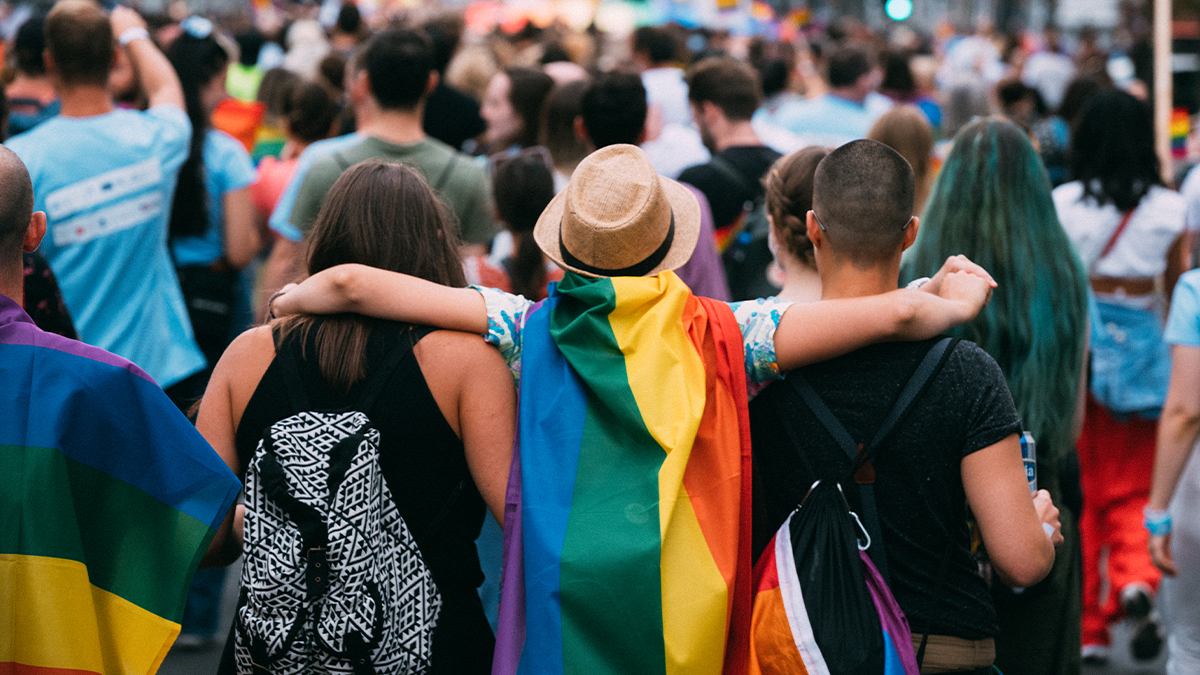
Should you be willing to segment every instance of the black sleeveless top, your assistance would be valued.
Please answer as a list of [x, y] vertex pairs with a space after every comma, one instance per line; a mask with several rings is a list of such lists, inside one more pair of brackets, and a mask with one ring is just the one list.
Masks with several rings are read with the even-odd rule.
[[[469, 474], [462, 442], [443, 417], [412, 351], [400, 361], [367, 415], [381, 436], [380, 461], [383, 475], [401, 515], [417, 539], [421, 552], [444, 601], [433, 637], [433, 673], [490, 673], [495, 637], [487, 621], [477, 591], [484, 578], [474, 543], [485, 517], [485, 505]], [[371, 374], [401, 340], [418, 339], [430, 329], [417, 329], [402, 323], [370, 320], [372, 329], [366, 352], [366, 376], [345, 396], [327, 386], [317, 366], [315, 337], [320, 318], [302, 345], [297, 330], [277, 346], [277, 353], [292, 352], [312, 411], [344, 408], [358, 401]], [[235, 435], [240, 466], [248, 466], [265, 431], [274, 423], [298, 412], [290, 402], [281, 360], [278, 356], [269, 366], [246, 407]], [[235, 673], [231, 657], [232, 638], [219, 672]]]

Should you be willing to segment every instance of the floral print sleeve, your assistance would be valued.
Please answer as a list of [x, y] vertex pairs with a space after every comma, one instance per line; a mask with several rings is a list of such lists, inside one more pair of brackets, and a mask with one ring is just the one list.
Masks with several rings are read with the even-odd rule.
[[488, 332], [483, 337], [489, 343], [497, 347], [508, 365], [515, 381], [519, 385], [522, 345], [522, 333], [527, 313], [534, 303], [521, 296], [482, 286], [470, 286], [484, 297], [488, 318]]
[[780, 378], [775, 349], [775, 332], [784, 313], [792, 303], [772, 297], [740, 302], [730, 303], [744, 340], [744, 353], [748, 395], [752, 398], [760, 392], [772, 381]]

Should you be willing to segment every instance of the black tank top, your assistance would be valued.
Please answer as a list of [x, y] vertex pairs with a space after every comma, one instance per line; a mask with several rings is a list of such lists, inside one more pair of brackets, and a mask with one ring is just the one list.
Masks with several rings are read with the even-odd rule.
[[[424, 378], [414, 354], [410, 351], [395, 369], [371, 410], [365, 411], [381, 435], [380, 459], [382, 472], [402, 517], [418, 540], [421, 553], [444, 600], [433, 638], [433, 673], [490, 673], [495, 637], [488, 623], [476, 590], [484, 579], [474, 542], [483, 523], [486, 508], [469, 474], [462, 442], [444, 418]], [[292, 352], [312, 410], [336, 409], [349, 406], [359, 399], [368, 377], [400, 340], [419, 339], [431, 330], [394, 322], [370, 320], [371, 332], [366, 352], [366, 375], [346, 396], [334, 390], [322, 379], [316, 359], [316, 331], [320, 318], [302, 345], [296, 330], [277, 346], [277, 353]], [[273, 360], [248, 403], [235, 435], [240, 466], [247, 467], [264, 432], [274, 423], [293, 414], [280, 358]], [[231, 658], [222, 660], [221, 673], [234, 672]]]

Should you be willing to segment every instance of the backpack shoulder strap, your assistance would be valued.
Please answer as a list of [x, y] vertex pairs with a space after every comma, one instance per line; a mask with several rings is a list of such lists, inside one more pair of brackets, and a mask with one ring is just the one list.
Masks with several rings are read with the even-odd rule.
[[885, 580], [891, 584], [885, 553], [881, 526], [873, 489], [875, 476], [870, 461], [884, 440], [919, 397], [958, 341], [947, 336], [938, 341], [926, 354], [901, 391], [891, 409], [867, 446], [855, 443], [854, 439], [800, 372], [793, 372], [787, 379], [804, 402], [851, 460], [852, 466], [850, 473], [858, 485], [863, 522], [874, 543], [867, 552]]
[[458, 160], [458, 153], [456, 152], [452, 151], [450, 159], [441, 173], [433, 186], [434, 190], [440, 193], [448, 181]]
[[340, 168], [343, 173], [352, 166], [342, 150], [331, 155]]
[[408, 353], [414, 348], [415, 344], [433, 329], [425, 326], [414, 326], [410, 325], [396, 345], [388, 354], [384, 360], [367, 381], [355, 407], [366, 414], [374, 404], [395, 369]]

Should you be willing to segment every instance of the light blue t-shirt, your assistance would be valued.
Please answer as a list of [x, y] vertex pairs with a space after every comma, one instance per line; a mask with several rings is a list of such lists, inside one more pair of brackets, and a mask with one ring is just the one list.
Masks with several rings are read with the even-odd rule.
[[296, 242], [303, 240], [304, 234], [291, 223], [291, 215], [301, 186], [308, 171], [315, 161], [321, 158], [351, 147], [362, 141], [366, 137], [357, 133], [350, 133], [339, 137], [318, 141], [311, 144], [300, 154], [294, 171], [269, 218], [269, 228], [289, 240]]
[[205, 136], [204, 153], [204, 174], [208, 205], [209, 227], [203, 236], [177, 238], [172, 246], [177, 267], [208, 265], [221, 258], [224, 253], [224, 233], [223, 204], [225, 195], [245, 188], [255, 182], [256, 174], [249, 154], [241, 143], [221, 130], [210, 129]]
[[[865, 138], [872, 125], [890, 106], [890, 101], [879, 95], [868, 96], [862, 105], [828, 93], [813, 99], [786, 102], [770, 117], [769, 121], [801, 137], [806, 144], [836, 147], [853, 140]], [[767, 114], [761, 110], [758, 115]]]
[[1192, 270], [1182, 275], [1179, 279], [1172, 295], [1170, 311], [1164, 333], [1166, 343], [1187, 346], [1200, 347], [1200, 270]]
[[28, 167], [35, 194], [35, 208], [48, 214], [48, 232], [39, 248], [51, 265], [82, 341], [134, 361], [165, 388], [203, 369], [206, 362], [193, 337], [192, 327], [167, 248], [168, 221], [179, 169], [188, 156], [191, 125], [183, 109], [162, 104], [145, 112], [119, 109], [100, 115], [81, 118], [58, 116], [6, 142]]

